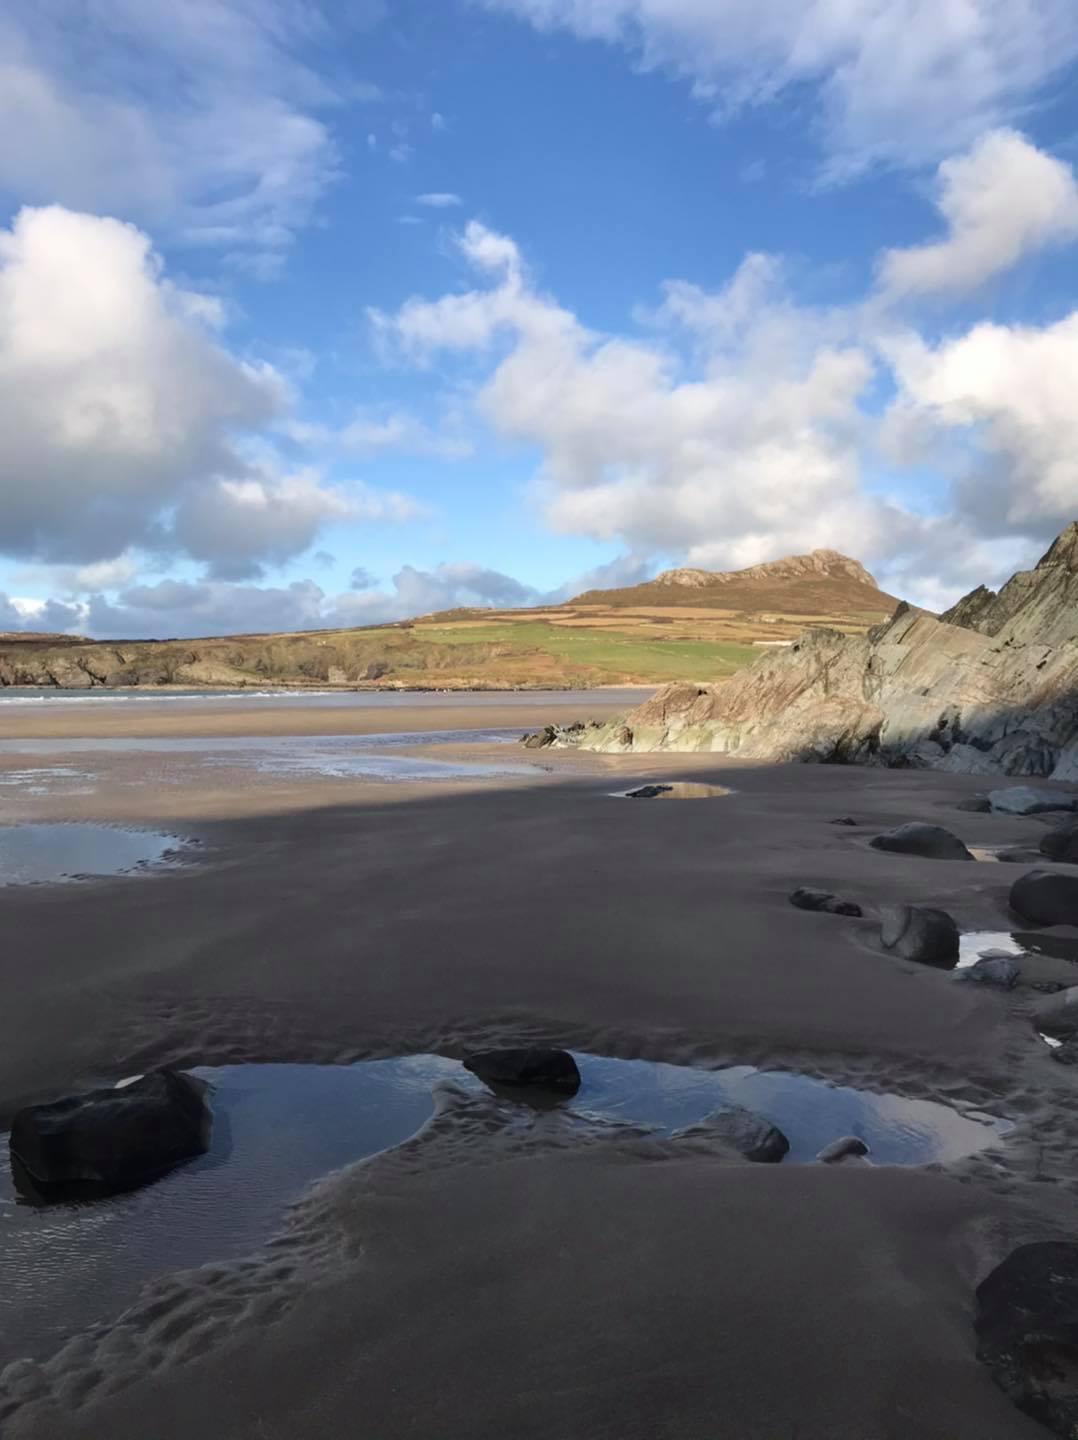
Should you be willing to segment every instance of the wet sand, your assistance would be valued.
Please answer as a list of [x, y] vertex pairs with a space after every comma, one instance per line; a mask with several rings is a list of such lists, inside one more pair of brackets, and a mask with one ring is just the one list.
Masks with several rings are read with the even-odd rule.
[[[1013, 1409], [973, 1358], [972, 1286], [1014, 1243], [1068, 1234], [1076, 1187], [1075, 1078], [1050, 1060], [1029, 1024], [1030, 991], [999, 994], [880, 954], [874, 922], [798, 911], [785, 898], [796, 884], [823, 885], [867, 908], [898, 899], [946, 906], [965, 929], [1004, 930], [1015, 867], [918, 860], [869, 850], [867, 836], [908, 819], [937, 821], [976, 845], [1036, 843], [1040, 822], [954, 810], [984, 782], [925, 773], [731, 765], [706, 756], [615, 757], [510, 750], [531, 772], [498, 780], [402, 784], [254, 774], [121, 753], [100, 759], [90, 794], [1, 795], [7, 818], [138, 823], [199, 840], [198, 859], [170, 871], [73, 885], [0, 889], [6, 944], [0, 957], [0, 1111], [158, 1063], [325, 1062], [539, 1039], [624, 1058], [794, 1067], [828, 1079], [991, 1110], [1017, 1122], [1003, 1146], [937, 1171], [734, 1165], [707, 1149], [620, 1133], [580, 1144], [553, 1126], [521, 1138], [496, 1106], [448, 1101], [420, 1136], [317, 1187], [266, 1253], [164, 1281], [113, 1328], [72, 1342], [46, 1366], [15, 1367], [0, 1384], [3, 1434], [40, 1440], [395, 1437], [651, 1440], [1033, 1437], [1046, 1432]], [[168, 735], [299, 731], [297, 712], [258, 710], [154, 719]], [[666, 805], [610, 798], [610, 792], [669, 777], [730, 786], [733, 796]], [[38, 735], [147, 734], [145, 717], [83, 714], [33, 716]], [[372, 730], [466, 728], [457, 709], [379, 714]], [[507, 721], [497, 700], [475, 709], [477, 729], [578, 717], [514, 705]], [[443, 758], [506, 760], [507, 746], [433, 746]], [[339, 714], [300, 713], [316, 734], [346, 733]], [[848, 813], [864, 823], [856, 830], [827, 823]], [[80, 765], [77, 748], [46, 763]], [[0, 768], [37, 762], [0, 755]]]

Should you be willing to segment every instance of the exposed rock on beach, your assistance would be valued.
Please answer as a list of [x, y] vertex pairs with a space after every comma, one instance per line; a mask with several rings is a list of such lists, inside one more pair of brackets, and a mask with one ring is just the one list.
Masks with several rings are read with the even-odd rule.
[[582, 746], [605, 752], [704, 751], [772, 761], [870, 762], [976, 773], [1078, 778], [1078, 522], [1064, 530], [1033, 570], [1016, 574], [997, 594], [981, 586], [940, 617], [902, 602], [889, 620], [861, 638], [825, 629], [809, 629], [789, 648], [767, 654], [723, 685], [670, 684], [627, 715], [579, 736]]

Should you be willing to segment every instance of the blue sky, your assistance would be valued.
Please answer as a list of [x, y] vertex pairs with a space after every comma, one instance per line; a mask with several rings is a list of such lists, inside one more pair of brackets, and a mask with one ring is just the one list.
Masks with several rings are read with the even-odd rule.
[[188, 0], [153, 8], [134, 0], [12, 0], [0, 21], [0, 628], [49, 627], [120, 637], [369, 623], [458, 604], [528, 603], [686, 563], [725, 570], [826, 544], [861, 557], [890, 589], [934, 607], [1031, 561], [1078, 511], [1078, 312], [1075, 307], [1078, 11], [1069, 0], [581, 0]]

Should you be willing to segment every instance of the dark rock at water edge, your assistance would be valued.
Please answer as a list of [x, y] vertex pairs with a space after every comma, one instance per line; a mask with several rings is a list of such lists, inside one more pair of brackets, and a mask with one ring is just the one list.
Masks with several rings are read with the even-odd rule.
[[12, 1156], [42, 1195], [84, 1187], [106, 1193], [126, 1191], [152, 1180], [182, 1162], [207, 1151], [213, 1122], [202, 1082], [182, 1072], [161, 1069], [119, 1089], [100, 1089], [17, 1112], [9, 1135]]
[[782, 1131], [765, 1118], [744, 1107], [734, 1105], [711, 1113], [700, 1123], [677, 1133], [687, 1137], [699, 1136], [718, 1141], [722, 1146], [755, 1163], [779, 1163], [789, 1151], [789, 1141]]
[[1039, 869], [1031, 871], [1015, 880], [1010, 892], [1010, 906], [1021, 916], [1036, 923], [1046, 925], [1078, 925], [1078, 874]]
[[648, 784], [626, 793], [626, 798], [643, 798], [647, 799], [658, 798], [673, 791], [672, 785], [666, 784]]
[[942, 827], [918, 822], [910, 822], [870, 839], [870, 845], [878, 850], [927, 858], [970, 861], [974, 858], [963, 842], [951, 832]]
[[838, 899], [833, 893], [810, 887], [798, 887], [789, 896], [790, 903], [801, 909], [857, 917], [862, 916], [863, 912], [860, 906], [854, 902]]
[[839, 826], [850, 827], [856, 827], [859, 823], [854, 817], [845, 816], [833, 819], [828, 823]]
[[833, 1141], [819, 1151], [816, 1157], [817, 1161], [826, 1164], [839, 1164], [851, 1159], [864, 1158], [869, 1152], [869, 1147], [861, 1138], [853, 1136], [844, 1136]]
[[552, 725], [545, 727], [542, 731], [526, 734], [522, 738], [521, 742], [525, 748], [532, 749], [545, 748], [554, 744], [558, 737], [558, 728]]
[[1056, 862], [1078, 864], [1078, 816], [1073, 816], [1045, 834], [1040, 840], [1039, 849], [1043, 856]]
[[523, 1047], [495, 1049], [473, 1054], [464, 1059], [463, 1066], [492, 1088], [531, 1088], [568, 1096], [574, 1095], [580, 1087], [581, 1079], [575, 1060], [569, 1052], [555, 1048]]
[[957, 972], [956, 978], [971, 983], [986, 984], [1009, 990], [1014, 988], [1020, 978], [1021, 972], [1019, 965], [1013, 956], [1003, 954], [997, 955], [988, 954], [981, 957], [972, 965]]
[[881, 941], [885, 948], [905, 959], [944, 968], [953, 968], [959, 956], [960, 938], [958, 927], [950, 915], [939, 909], [906, 905], [885, 906], [881, 911]]
[[992, 791], [988, 797], [991, 809], [995, 812], [1024, 816], [1061, 811], [1074, 811], [1078, 806], [1078, 800], [1073, 796], [1058, 792], [1038, 789], [1028, 786], [1015, 786]]
[[1036, 1004], [1033, 1016], [1034, 1027], [1040, 1033], [1063, 1042], [1078, 1035], [1078, 986], [1068, 986]]
[[988, 798], [983, 796], [970, 798], [957, 802], [954, 808], [961, 811], [973, 813], [991, 813], [992, 807]]
[[1078, 1434], [1078, 1245], [1062, 1241], [1031, 1243], [1014, 1250], [977, 1288], [975, 1325], [978, 1337], [978, 1359], [988, 1367], [994, 1380], [1018, 1408], [1058, 1434], [1073, 1440]]

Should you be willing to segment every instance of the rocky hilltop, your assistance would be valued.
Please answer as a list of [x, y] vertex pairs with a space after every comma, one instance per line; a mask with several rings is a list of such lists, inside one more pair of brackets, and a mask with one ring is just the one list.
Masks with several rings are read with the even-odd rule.
[[940, 618], [902, 603], [889, 620], [857, 638], [826, 629], [809, 629], [789, 648], [767, 654], [722, 686], [669, 685], [619, 721], [588, 732], [582, 743], [600, 751], [708, 751], [758, 759], [875, 763], [1078, 780], [1078, 522], [1063, 532], [1033, 570], [1017, 574], [997, 593], [980, 586]]
[[881, 590], [872, 576], [857, 560], [830, 549], [817, 549], [809, 553], [785, 557], [736, 571], [718, 572], [689, 568], [669, 569], [646, 583], [616, 590], [593, 590], [576, 597], [572, 605], [655, 606], [696, 606], [775, 611], [806, 615], [845, 612], [883, 618], [899, 602]]

